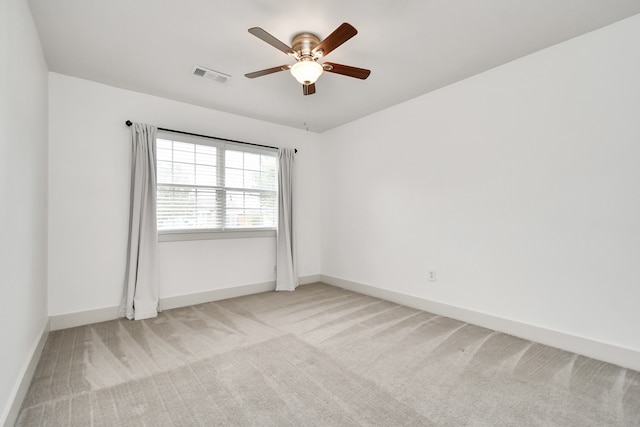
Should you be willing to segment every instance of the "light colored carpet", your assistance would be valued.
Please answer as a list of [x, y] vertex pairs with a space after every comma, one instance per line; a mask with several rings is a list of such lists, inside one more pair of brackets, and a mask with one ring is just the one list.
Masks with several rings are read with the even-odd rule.
[[304, 285], [292, 293], [265, 293], [166, 311], [157, 318], [140, 321], [120, 320], [51, 332], [17, 422], [17, 426], [189, 426], [195, 425], [268, 426], [432, 426], [640, 426], [640, 373], [479, 327], [322, 284]]

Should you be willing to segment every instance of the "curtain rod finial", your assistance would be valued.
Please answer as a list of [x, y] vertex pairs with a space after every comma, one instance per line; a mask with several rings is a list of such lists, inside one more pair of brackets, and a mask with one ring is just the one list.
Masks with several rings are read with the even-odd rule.
[[125, 123], [126, 125], [130, 127], [133, 123], [129, 120], [128, 119]]

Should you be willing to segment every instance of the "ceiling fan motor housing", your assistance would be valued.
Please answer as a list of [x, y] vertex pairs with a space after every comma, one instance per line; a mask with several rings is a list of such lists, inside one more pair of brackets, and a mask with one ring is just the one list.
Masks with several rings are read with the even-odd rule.
[[300, 33], [294, 36], [292, 40], [292, 50], [296, 52], [300, 57], [300, 59], [305, 58], [318, 59], [313, 57], [312, 52], [314, 48], [320, 44], [320, 40], [315, 34], [304, 32], [305, 33]]

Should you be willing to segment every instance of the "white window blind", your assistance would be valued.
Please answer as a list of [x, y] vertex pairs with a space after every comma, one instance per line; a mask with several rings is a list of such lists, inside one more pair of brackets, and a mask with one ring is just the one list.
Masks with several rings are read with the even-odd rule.
[[159, 233], [210, 231], [275, 230], [277, 218], [277, 151], [227, 143], [219, 140], [167, 133], [159, 133], [157, 139], [157, 220]]

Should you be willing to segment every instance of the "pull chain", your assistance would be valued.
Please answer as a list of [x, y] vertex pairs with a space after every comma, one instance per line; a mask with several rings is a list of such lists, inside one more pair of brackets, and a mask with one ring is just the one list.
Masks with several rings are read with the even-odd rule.
[[309, 131], [308, 120], [307, 122], [309, 115], [309, 96], [305, 96], [304, 102], [305, 104], [305, 119], [303, 123], [306, 131]]

